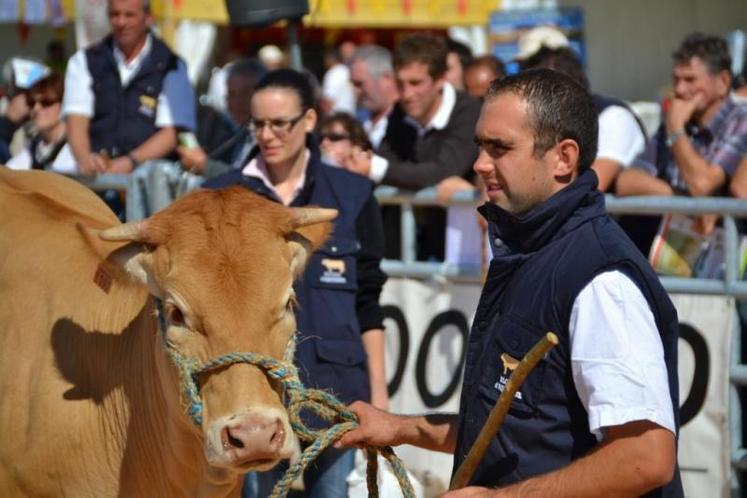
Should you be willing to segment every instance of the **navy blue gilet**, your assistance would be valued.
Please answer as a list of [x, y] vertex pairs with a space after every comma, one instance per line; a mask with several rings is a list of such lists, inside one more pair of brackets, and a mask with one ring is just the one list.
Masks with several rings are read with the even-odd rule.
[[86, 50], [87, 66], [92, 78], [92, 88], [94, 95], [94, 113], [89, 124], [89, 134], [92, 152], [106, 151], [111, 158], [125, 155], [137, 147], [158, 131], [155, 124], [157, 109], [158, 97], [161, 93], [164, 79], [169, 71], [176, 69], [178, 58], [166, 45], [155, 36], [151, 34], [152, 44], [151, 49], [137, 73], [125, 87], [122, 86], [113, 52], [113, 39], [110, 35]]
[[[311, 195], [306, 204], [339, 210], [338, 217], [333, 221], [334, 227], [329, 240], [310, 257], [304, 273], [294, 284], [298, 305], [296, 316], [298, 335], [295, 361], [305, 386], [329, 390], [345, 403], [360, 400], [370, 400], [370, 386], [367, 366], [356, 309], [357, 283], [357, 257], [360, 247], [356, 232], [356, 224], [359, 214], [372, 195], [373, 183], [364, 177], [322, 163], [313, 140], [307, 141], [311, 154], [306, 173], [308, 181], [313, 181]], [[220, 188], [235, 184], [240, 184], [275, 201], [280, 201], [259, 179], [242, 175], [238, 169], [207, 181], [204, 186], [208, 188]], [[313, 424], [318, 425], [316, 419], [312, 419]], [[256, 148], [250, 158], [258, 152]]]
[[[491, 226], [491, 234], [503, 240], [503, 253], [494, 255], [478, 306], [469, 340], [461, 401], [454, 469], [458, 468], [469, 450], [515, 365], [546, 332], [551, 331], [558, 335], [560, 343], [530, 374], [513, 401], [499, 434], [494, 437], [470, 484], [487, 486], [503, 486], [558, 469], [587, 454], [597, 443], [588, 426], [588, 416], [577, 394], [572, 378], [568, 329], [572, 307], [577, 295], [596, 275], [609, 270], [621, 270], [638, 286], [651, 308], [662, 340], [676, 425], [679, 426], [677, 360], [678, 323], [675, 309], [649, 264], [614, 221], [606, 214], [603, 196], [596, 189], [596, 175], [590, 170], [581, 174], [578, 179], [521, 218], [515, 217], [493, 204], [486, 204], [479, 209]], [[653, 491], [649, 496], [682, 497], [683, 493], [678, 469], [671, 484]]]

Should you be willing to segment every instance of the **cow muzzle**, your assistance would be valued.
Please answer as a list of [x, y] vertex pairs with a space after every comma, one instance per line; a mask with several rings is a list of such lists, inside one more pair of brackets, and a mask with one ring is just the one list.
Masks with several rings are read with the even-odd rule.
[[301, 453], [298, 440], [291, 428], [286, 414], [274, 408], [259, 410], [255, 408], [248, 411], [221, 418], [210, 424], [206, 440], [205, 451], [206, 458], [212, 466], [230, 468], [244, 472], [255, 470], [263, 471], [271, 469], [282, 459], [294, 459]]

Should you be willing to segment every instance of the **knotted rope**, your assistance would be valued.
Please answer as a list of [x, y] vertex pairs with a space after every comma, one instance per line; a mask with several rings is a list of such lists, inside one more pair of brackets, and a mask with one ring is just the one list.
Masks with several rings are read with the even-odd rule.
[[[167, 348], [172, 361], [179, 371], [182, 392], [187, 402], [186, 412], [199, 427], [202, 423], [202, 402], [199, 392], [199, 375], [234, 363], [247, 363], [257, 366], [269, 377], [278, 381], [284, 387], [288, 414], [292, 429], [301, 440], [309, 444], [303, 452], [300, 459], [291, 466], [273, 488], [271, 498], [283, 498], [289, 493], [291, 485], [320, 453], [347, 432], [359, 426], [356, 415], [331, 394], [319, 389], [308, 389], [301, 383], [297, 369], [292, 362], [292, 352], [294, 348], [294, 338], [292, 338], [282, 361], [252, 352], [225, 354], [204, 362], [185, 357], [167, 344]], [[367, 462], [367, 482], [370, 497], [378, 498], [377, 474], [378, 470], [377, 453], [381, 453], [391, 466], [405, 498], [414, 498], [414, 492], [402, 462], [395, 454], [391, 447], [380, 447], [366, 446]], [[332, 424], [327, 430], [310, 430], [302, 421], [300, 414], [302, 409], [310, 410]]]

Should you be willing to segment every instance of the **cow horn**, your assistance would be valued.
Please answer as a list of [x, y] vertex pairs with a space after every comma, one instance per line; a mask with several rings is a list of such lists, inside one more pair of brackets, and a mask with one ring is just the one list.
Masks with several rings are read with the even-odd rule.
[[104, 240], [115, 241], [143, 241], [146, 237], [146, 224], [144, 220], [141, 220], [122, 224], [108, 229], [103, 230], [99, 233], [99, 237]]
[[317, 208], [306, 207], [308, 208], [291, 208], [293, 226], [297, 228], [318, 223], [332, 220], [336, 218], [338, 214], [337, 209]]

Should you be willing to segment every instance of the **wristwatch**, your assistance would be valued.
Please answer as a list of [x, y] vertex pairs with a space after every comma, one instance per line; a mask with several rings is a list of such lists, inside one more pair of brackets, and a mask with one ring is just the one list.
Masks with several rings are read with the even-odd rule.
[[686, 137], [686, 133], [684, 127], [674, 131], [670, 133], [666, 136], [666, 144], [669, 148], [673, 147], [676, 142], [682, 137]]
[[140, 164], [134, 157], [131, 153], [129, 153], [125, 156], [131, 161], [133, 170], [137, 168]]

